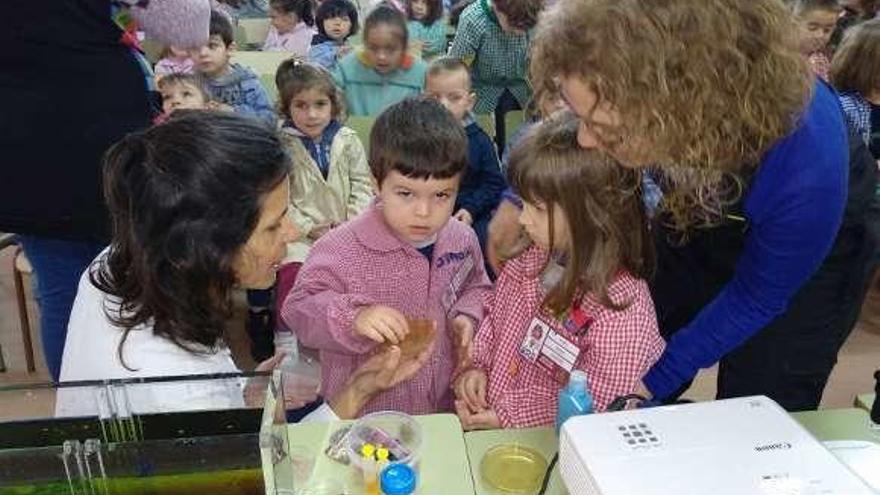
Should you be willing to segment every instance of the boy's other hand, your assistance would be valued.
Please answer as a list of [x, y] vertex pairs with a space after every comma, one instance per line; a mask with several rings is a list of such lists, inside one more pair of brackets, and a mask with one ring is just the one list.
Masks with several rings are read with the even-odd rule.
[[489, 408], [486, 398], [488, 379], [486, 372], [480, 369], [470, 369], [459, 376], [454, 385], [454, 391], [457, 398], [472, 412], [481, 412]]
[[409, 332], [408, 324], [405, 316], [396, 310], [387, 306], [376, 305], [363, 308], [357, 315], [353, 324], [353, 329], [356, 334], [380, 343], [387, 341], [395, 345], [401, 342]]

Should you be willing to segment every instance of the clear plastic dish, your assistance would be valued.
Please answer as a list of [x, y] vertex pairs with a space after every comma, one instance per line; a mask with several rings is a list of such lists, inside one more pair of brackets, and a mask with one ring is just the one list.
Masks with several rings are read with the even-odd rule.
[[399, 412], [386, 411], [369, 414], [364, 416], [354, 423], [348, 436], [348, 454], [354, 466], [361, 467], [363, 460], [361, 453], [361, 448], [365, 443], [369, 443], [378, 448], [379, 446], [389, 449], [391, 456], [388, 461], [405, 463], [417, 469], [423, 446], [423, 435], [421, 426], [412, 416]]
[[531, 448], [515, 444], [502, 444], [492, 448], [485, 453], [481, 461], [480, 472], [483, 481], [491, 488], [502, 494], [509, 495], [531, 495], [539, 490], [548, 466], [546, 458], [539, 452]]

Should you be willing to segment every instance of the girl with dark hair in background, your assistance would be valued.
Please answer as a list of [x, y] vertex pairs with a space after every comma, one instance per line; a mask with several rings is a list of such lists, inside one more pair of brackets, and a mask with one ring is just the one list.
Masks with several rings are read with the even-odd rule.
[[446, 37], [447, 25], [443, 17], [443, 6], [441, 0], [408, 0], [406, 5], [407, 11], [409, 37], [413, 43], [418, 43], [422, 58], [427, 59], [432, 59], [446, 52]]
[[264, 51], [285, 51], [290, 52], [300, 57], [307, 57], [315, 31], [314, 27], [315, 23], [312, 0], [271, 0], [269, 6], [270, 29], [262, 49]]
[[351, 46], [348, 39], [359, 31], [359, 22], [357, 8], [348, 0], [324, 0], [316, 11], [316, 22], [318, 33], [312, 38], [312, 45], [309, 51], [309, 60], [320, 65], [331, 71], [336, 65], [337, 61], [351, 51]]
[[408, 54], [407, 49], [409, 40], [405, 17], [392, 7], [383, 3], [374, 8], [366, 17], [363, 36], [364, 48], [349, 54], [340, 60], [333, 71], [334, 82], [345, 92], [347, 109], [351, 115], [375, 116], [387, 107], [407, 97], [420, 94], [424, 86], [427, 66], [425, 62]]

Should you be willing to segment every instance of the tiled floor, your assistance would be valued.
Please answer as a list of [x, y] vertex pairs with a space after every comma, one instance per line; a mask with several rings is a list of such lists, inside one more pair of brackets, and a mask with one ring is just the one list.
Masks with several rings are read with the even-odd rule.
[[[880, 367], [880, 292], [874, 291], [868, 296], [859, 323], [840, 354], [838, 364], [828, 384], [822, 404], [823, 408], [851, 407], [855, 395], [873, 390], [873, 372]], [[35, 305], [31, 297], [29, 305], [38, 370], [33, 374], [27, 374], [25, 363], [11, 267], [12, 249], [0, 251], [0, 342], [8, 371], [0, 374], [0, 385], [14, 383], [25, 383], [47, 380], [48, 374], [42, 359]], [[22, 403], [12, 404], [0, 399], [0, 418], [7, 417], [14, 411], [14, 416], [30, 409], [35, 412], [47, 410], [46, 397], [42, 393], [21, 399]], [[715, 369], [709, 369], [701, 373], [691, 390], [685, 395], [692, 399], [708, 399], [714, 396]], [[230, 340], [235, 355], [245, 356], [246, 342], [243, 338], [243, 329], [237, 324], [230, 332]], [[247, 368], [254, 365], [248, 358], [239, 364]], [[244, 319], [240, 317], [235, 319], [240, 322]]]

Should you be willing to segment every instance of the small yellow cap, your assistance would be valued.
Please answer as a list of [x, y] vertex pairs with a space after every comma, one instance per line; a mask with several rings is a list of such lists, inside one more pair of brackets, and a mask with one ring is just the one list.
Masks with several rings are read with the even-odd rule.
[[372, 458], [376, 452], [376, 448], [373, 444], [369, 443], [362, 444], [361, 451], [362, 455], [367, 458]]
[[379, 461], [386, 461], [390, 458], [389, 457], [390, 454], [388, 449], [383, 447], [379, 447], [376, 452], [376, 456]]

